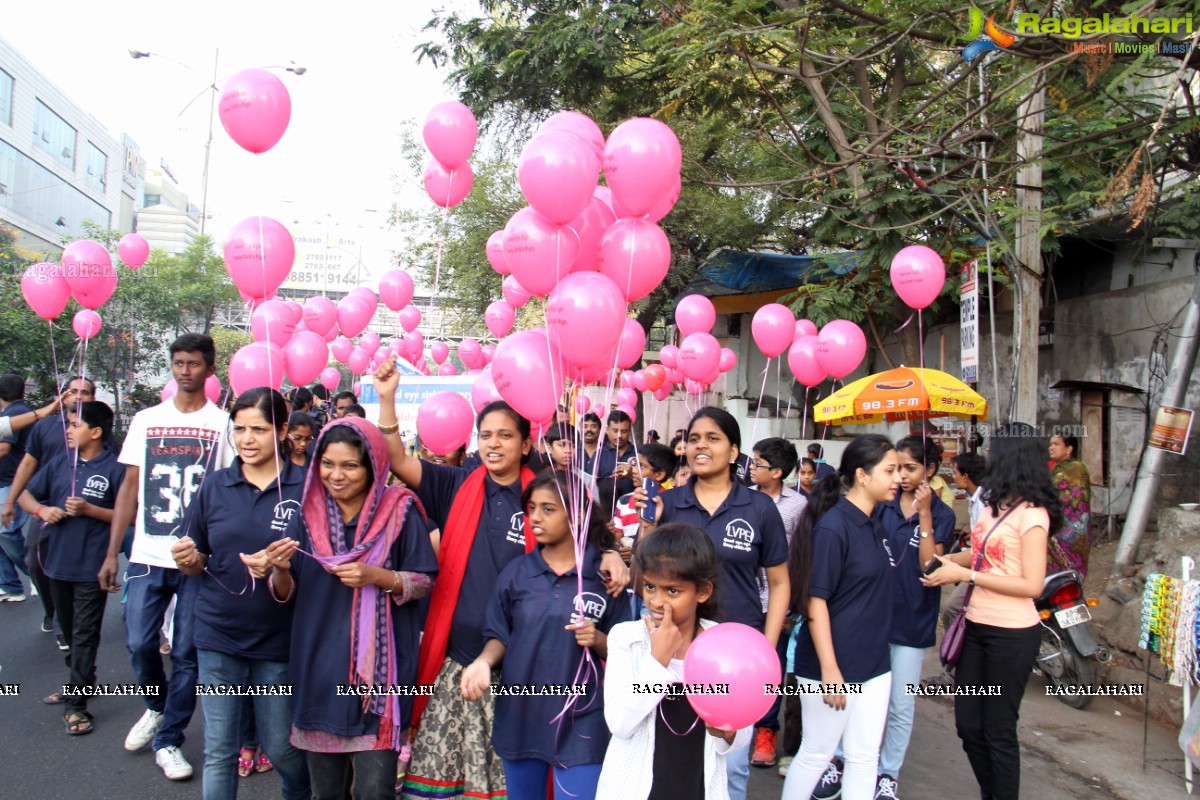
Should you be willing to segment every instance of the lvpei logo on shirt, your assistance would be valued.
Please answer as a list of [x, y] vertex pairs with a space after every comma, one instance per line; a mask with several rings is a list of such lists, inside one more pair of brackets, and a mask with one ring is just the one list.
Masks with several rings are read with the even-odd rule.
[[285, 500], [275, 505], [270, 526], [271, 530], [277, 532], [286, 532], [294, 514], [298, 512], [300, 508], [299, 502], [295, 500]]
[[727, 524], [723, 544], [724, 548], [745, 552], [751, 552], [755, 533], [753, 526], [744, 519], [739, 518], [731, 521]]
[[94, 475], [89, 477], [84, 486], [82, 491], [81, 496], [87, 498], [104, 499], [108, 492], [110, 486], [108, 478], [103, 475]]

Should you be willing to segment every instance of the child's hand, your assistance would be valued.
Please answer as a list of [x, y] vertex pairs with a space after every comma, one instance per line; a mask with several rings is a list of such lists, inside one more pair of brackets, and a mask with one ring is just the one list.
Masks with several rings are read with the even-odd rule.
[[605, 591], [609, 595], [615, 597], [621, 597], [630, 580], [630, 570], [617, 552], [611, 551], [602, 556], [600, 566], [601, 572], [607, 573], [606, 587]]
[[42, 521], [48, 524], [55, 524], [61, 521], [66, 515], [62, 508], [51, 506], [43, 506], [37, 515]]
[[481, 699], [491, 686], [491, 667], [481, 659], [477, 659], [464, 669], [460, 685], [461, 691], [464, 698], [472, 701]]
[[707, 724], [706, 729], [709, 735], [722, 739], [726, 742], [732, 744], [736, 735], [736, 731], [726, 731]]
[[67, 497], [65, 504], [64, 511], [67, 517], [77, 517], [86, 515], [87, 512], [88, 502], [79, 497]]
[[597, 630], [593, 621], [586, 619], [582, 619], [565, 626], [566, 630], [574, 630], [577, 644], [581, 647], [588, 648], [595, 646], [601, 634]]
[[674, 655], [684, 643], [684, 637], [682, 632], [673, 622], [671, 605], [665, 603], [662, 610], [663, 617], [656, 626], [652, 615], [645, 617], [646, 623], [650, 631], [652, 651], [652, 656], [660, 663], [667, 666]]

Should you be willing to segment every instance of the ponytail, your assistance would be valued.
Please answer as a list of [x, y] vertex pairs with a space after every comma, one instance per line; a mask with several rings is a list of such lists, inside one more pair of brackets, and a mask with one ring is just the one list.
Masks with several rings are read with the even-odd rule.
[[789, 547], [788, 568], [791, 591], [789, 616], [799, 616], [806, 621], [812, 562], [812, 536], [819, 519], [838, 502], [843, 493], [843, 480], [839, 472], [827, 475], [813, 485], [810, 491], [807, 505]]

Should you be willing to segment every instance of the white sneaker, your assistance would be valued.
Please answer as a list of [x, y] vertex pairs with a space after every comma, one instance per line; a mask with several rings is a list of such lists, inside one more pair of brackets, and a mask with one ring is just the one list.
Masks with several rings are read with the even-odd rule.
[[163, 722], [164, 713], [151, 710], [147, 710], [130, 731], [125, 741], [124, 746], [127, 751], [134, 752], [139, 750], [151, 743]]
[[22, 592], [14, 593], [0, 592], [0, 602], [24, 602], [26, 599], [26, 595]]
[[190, 779], [193, 775], [193, 768], [185, 758], [179, 748], [175, 746], [168, 746], [155, 752], [156, 763], [161, 768], [168, 779], [177, 781]]

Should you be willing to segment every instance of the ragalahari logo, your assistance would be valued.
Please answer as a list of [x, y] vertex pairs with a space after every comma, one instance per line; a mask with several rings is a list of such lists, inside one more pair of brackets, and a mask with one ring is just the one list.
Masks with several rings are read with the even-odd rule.
[[1006, 49], [1015, 43], [1017, 37], [1002, 30], [995, 24], [994, 15], [986, 18], [981, 10], [972, 6], [969, 10], [969, 26], [966, 36], [971, 42], [963, 48], [962, 53], [964, 60], [970, 63], [980, 56], [989, 52]]

